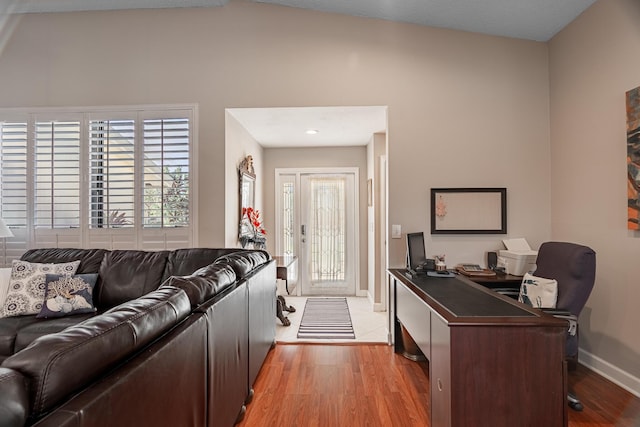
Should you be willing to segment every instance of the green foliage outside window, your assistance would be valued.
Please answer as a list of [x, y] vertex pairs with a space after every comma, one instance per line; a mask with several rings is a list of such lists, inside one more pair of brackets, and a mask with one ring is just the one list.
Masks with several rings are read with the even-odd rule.
[[163, 184], [162, 188], [146, 185], [144, 191], [144, 208], [145, 226], [166, 226], [182, 227], [189, 225], [189, 185], [188, 172], [183, 172], [182, 167], [178, 167], [171, 169], [165, 166], [163, 169]]

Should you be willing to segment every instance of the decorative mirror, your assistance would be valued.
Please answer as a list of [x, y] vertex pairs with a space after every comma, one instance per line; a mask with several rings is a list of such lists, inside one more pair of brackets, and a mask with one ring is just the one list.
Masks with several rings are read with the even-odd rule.
[[252, 225], [247, 214], [248, 210], [254, 208], [255, 202], [255, 181], [256, 177], [254, 169], [252, 156], [248, 155], [239, 165], [239, 192], [240, 210], [239, 239], [243, 248], [250, 242], [254, 242], [256, 235], [255, 229]]

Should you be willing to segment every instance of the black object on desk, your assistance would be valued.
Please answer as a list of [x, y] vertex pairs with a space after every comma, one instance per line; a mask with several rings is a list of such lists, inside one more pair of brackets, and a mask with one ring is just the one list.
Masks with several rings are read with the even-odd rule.
[[466, 277], [472, 281], [488, 288], [510, 288], [519, 289], [523, 278], [522, 276], [518, 276], [506, 274], [497, 274], [494, 276], [487, 277], [477, 276], [472, 276]]
[[434, 277], [446, 278], [451, 277], [455, 277], [455, 273], [445, 270], [443, 271], [429, 271], [427, 272], [427, 276]]
[[522, 276], [518, 276], [501, 273], [497, 273], [495, 276], [489, 277], [467, 277], [474, 282], [501, 294], [517, 300], [518, 299], [522, 280]]

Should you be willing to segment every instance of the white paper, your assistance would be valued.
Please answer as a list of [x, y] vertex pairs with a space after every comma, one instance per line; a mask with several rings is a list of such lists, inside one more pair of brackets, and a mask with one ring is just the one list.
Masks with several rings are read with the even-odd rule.
[[503, 243], [508, 250], [516, 252], [527, 252], [531, 251], [531, 249], [525, 238], [515, 238], [513, 239], [503, 239]]

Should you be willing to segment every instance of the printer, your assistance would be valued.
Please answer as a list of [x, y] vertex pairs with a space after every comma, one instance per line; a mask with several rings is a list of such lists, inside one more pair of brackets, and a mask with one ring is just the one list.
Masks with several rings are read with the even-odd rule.
[[504, 271], [508, 274], [518, 276], [523, 276], [525, 273], [534, 271], [536, 268], [537, 251], [532, 250], [527, 242], [524, 238], [517, 238], [513, 239], [504, 239], [503, 243], [506, 248], [505, 250], [499, 250], [497, 262], [497, 268], [504, 268]]

